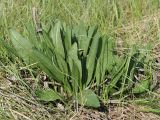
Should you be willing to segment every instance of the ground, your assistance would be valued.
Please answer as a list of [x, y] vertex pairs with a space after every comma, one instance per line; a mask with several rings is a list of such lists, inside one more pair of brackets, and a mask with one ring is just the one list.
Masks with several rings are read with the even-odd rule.
[[106, 110], [99, 110], [81, 107], [80, 106], [78, 112], [73, 111], [72, 109], [66, 110], [64, 110], [63, 106], [60, 104], [56, 106], [52, 107], [54, 106], [47, 104], [47, 105], [37, 102], [36, 98], [32, 96], [29, 92], [25, 87], [18, 84], [17, 85], [12, 83], [8, 80], [3, 78], [3, 80], [1, 80], [0, 91], [0, 119], [3, 120], [7, 120], [5, 119], [11, 120], [15, 119], [16, 120], [38, 120], [36, 119], [43, 120], [94, 120], [160, 120], [160, 116], [157, 115], [152, 113], [143, 112], [143, 110], [144, 106], [140, 106], [135, 104], [127, 104], [119, 103], [115, 101], [111, 101], [112, 103], [108, 105], [105, 109]]

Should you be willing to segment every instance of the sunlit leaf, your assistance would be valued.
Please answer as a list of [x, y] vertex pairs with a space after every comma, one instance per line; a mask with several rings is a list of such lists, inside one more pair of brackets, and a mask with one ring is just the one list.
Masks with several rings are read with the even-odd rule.
[[49, 102], [50, 101], [61, 100], [62, 99], [59, 95], [58, 93], [51, 89], [47, 89], [43, 90], [38, 90], [36, 91], [36, 95], [39, 100]]
[[100, 107], [100, 103], [98, 98], [96, 94], [91, 90], [83, 90], [82, 92], [78, 94], [78, 102], [82, 105], [93, 107], [97, 108]]
[[87, 56], [86, 64], [86, 68], [88, 73], [87, 83], [85, 84], [89, 84], [93, 76], [94, 69], [96, 68], [95, 62], [97, 58], [96, 57], [98, 49], [99, 44], [99, 40], [100, 36], [98, 35], [94, 37], [93, 40], [92, 44], [91, 44], [89, 52]]
[[132, 92], [136, 94], [137, 93], [142, 93], [148, 90], [149, 89], [149, 85], [150, 83], [148, 79], [146, 80], [141, 80], [139, 83], [138, 82], [132, 90]]
[[29, 57], [30, 51], [31, 51], [33, 46], [30, 42], [30, 41], [25, 38], [15, 30], [13, 29], [10, 30], [11, 36], [11, 40], [13, 44], [13, 45], [17, 51], [18, 55], [23, 58], [26, 62], [30, 62], [30, 58]]

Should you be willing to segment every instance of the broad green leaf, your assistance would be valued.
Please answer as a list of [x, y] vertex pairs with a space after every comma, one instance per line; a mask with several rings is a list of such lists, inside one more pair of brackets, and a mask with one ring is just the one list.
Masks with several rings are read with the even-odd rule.
[[71, 47], [71, 44], [72, 40], [71, 42], [72, 38], [71, 34], [72, 36], [71, 28], [67, 27], [66, 28], [64, 42], [65, 48], [67, 53], [69, 51]]
[[78, 66], [74, 60], [71, 62], [73, 63], [72, 68], [71, 78], [72, 80], [72, 86], [74, 90], [75, 93], [79, 91], [77, 90], [80, 88], [82, 88], [81, 81], [82, 83], [81, 75], [82, 77], [81, 70], [80, 72]]
[[71, 77], [73, 85], [73, 88], [74, 86], [77, 90], [81, 85], [82, 75], [82, 68], [81, 63], [78, 57], [78, 52], [77, 54], [78, 50], [77, 45], [78, 44], [74, 43], [71, 48], [68, 54], [68, 61], [71, 73]]
[[15, 48], [19, 56], [23, 58], [26, 62], [30, 62], [29, 54], [32, 49], [33, 46], [30, 42], [30, 41], [21, 36], [18, 32], [15, 31], [17, 30], [12, 29], [10, 30], [11, 36], [11, 40], [13, 44], [13, 45]]
[[94, 37], [97, 32], [98, 27], [96, 26], [91, 26], [90, 28], [89, 26], [88, 33], [88, 38], [90, 38], [90, 39]]
[[78, 101], [81, 105], [93, 107], [97, 108], [100, 107], [100, 103], [98, 98], [96, 94], [91, 90], [83, 90], [82, 92], [78, 94]]
[[68, 70], [67, 63], [63, 57], [61, 55], [57, 54], [56, 53], [55, 58], [56, 56], [57, 66], [62, 72], [63, 73], [66, 75], [68, 75]]
[[31, 41], [29, 42], [37, 48], [40, 48], [41, 46], [42, 45], [38, 43], [42, 42], [37, 39], [38, 38], [37, 35], [35, 28], [33, 24], [34, 23], [26, 23], [25, 28], [26, 26], [25, 32], [26, 36], [28, 36], [27, 40], [28, 38], [28, 41]]
[[[88, 35], [86, 36], [84, 36], [82, 44], [83, 44], [81, 49], [83, 50], [83, 54], [86, 58], [89, 48], [89, 46], [97, 31], [97, 26], [92, 26], [94, 27], [89, 27], [88, 31]], [[85, 33], [85, 35], [86, 35], [86, 34]]]
[[111, 39], [108, 38], [104, 36], [102, 39], [102, 41], [100, 45], [98, 46], [102, 46], [101, 49], [102, 50], [97, 52], [99, 52], [99, 58], [97, 58], [98, 60], [97, 59], [97, 64], [95, 76], [97, 84], [100, 84], [101, 81], [105, 79], [105, 73], [108, 72], [110, 73], [113, 68], [113, 62], [114, 64], [113, 60], [114, 61], [113, 57], [113, 53], [111, 52], [113, 52], [112, 43]]
[[[81, 74], [83, 73], [81, 72], [82, 71], [82, 68], [81, 68], [81, 63], [78, 57], [78, 48], [77, 48], [77, 44], [75, 43], [72, 46], [68, 54], [68, 59], [72, 59], [76, 64]], [[72, 67], [71, 67], [72, 68]], [[81, 75], [80, 76], [81, 76]], [[81, 78], [81, 77], [80, 77]]]
[[34, 49], [32, 52], [34, 56], [32, 56], [32, 59], [34, 59], [34, 61], [38, 62], [38, 64], [45, 73], [46, 71], [46, 75], [47, 74], [52, 78], [58, 81], [58, 82], [62, 82], [63, 84], [64, 80], [65, 74], [58, 68], [52, 60], [51, 60], [45, 55], [41, 52], [37, 50]]
[[114, 50], [113, 45], [113, 40], [107, 37], [105, 37], [104, 36], [103, 41], [107, 42], [103, 44], [105, 45], [104, 48], [105, 48], [103, 52], [104, 56], [104, 61], [105, 69], [104, 72], [106, 70], [110, 73], [113, 68], [114, 61], [115, 61], [113, 57], [113, 48]]
[[[41, 35], [39, 35], [42, 45], [42, 47], [45, 43], [47, 47], [47, 48], [48, 48], [53, 51], [54, 51], [55, 47], [56, 46], [52, 43], [52, 39], [50, 38], [48, 33], [45, 33], [47, 32], [43, 30], [42, 32], [44, 33]], [[46, 47], [43, 47], [43, 48], [45, 51]]]
[[90, 82], [93, 76], [94, 69], [96, 68], [95, 62], [97, 58], [96, 57], [98, 49], [99, 43], [99, 38], [100, 38], [98, 34], [93, 38], [93, 39], [92, 43], [90, 47], [89, 54], [87, 55], [86, 66], [88, 72], [88, 76], [86, 84], [88, 85]]
[[65, 61], [63, 57], [60, 56], [62, 55], [56, 54], [56, 58], [57, 64], [59, 66], [57, 66], [61, 72], [64, 76], [64, 80], [63, 83], [65, 87], [65, 89], [71, 89], [70, 86], [69, 82], [68, 81], [69, 75], [70, 77], [68, 69], [67, 61]]
[[98, 59], [96, 69], [95, 76], [94, 77], [96, 80], [97, 85], [99, 85], [101, 80], [101, 79], [102, 75], [101, 77], [102, 72], [101, 74], [102, 67], [101, 69], [102, 66], [101, 59]]
[[78, 38], [78, 42], [77, 40], [78, 44], [78, 47], [79, 49], [84, 51], [84, 46], [87, 39], [87, 32], [84, 24], [82, 22], [78, 27], [78, 33], [76, 37]]
[[46, 89], [44, 90], [37, 90], [36, 92], [36, 96], [37, 96], [39, 100], [47, 102], [58, 100], [62, 100], [62, 99], [59, 95], [58, 93], [51, 89]]
[[55, 26], [51, 28], [50, 35], [50, 36], [55, 47], [55, 51], [59, 54], [64, 58], [65, 58], [64, 47], [63, 48], [63, 43], [62, 38], [63, 40], [61, 33], [61, 31], [62, 27], [60, 22], [58, 21], [55, 25]]
[[138, 82], [132, 90], [133, 93], [137, 94], [138, 93], [142, 93], [148, 90], [149, 88], [149, 83], [150, 85], [149, 79], [145, 80], [141, 80], [139, 83]]
[[96, 59], [98, 59], [97, 62], [95, 76], [96, 81], [97, 85], [99, 85], [104, 76], [103, 77], [103, 72], [105, 75], [105, 71], [106, 72], [104, 68], [105, 68], [104, 61], [104, 55], [103, 54], [104, 50], [104, 46], [106, 46], [101, 43], [99, 46], [102, 46], [100, 51], [98, 51], [99, 55], [99, 58]]

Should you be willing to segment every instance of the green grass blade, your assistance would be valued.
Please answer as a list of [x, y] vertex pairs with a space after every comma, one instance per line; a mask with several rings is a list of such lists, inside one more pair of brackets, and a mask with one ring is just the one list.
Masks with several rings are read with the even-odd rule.
[[124, 73], [125, 66], [128, 58], [126, 58], [121, 66], [115, 74], [114, 74], [112, 79], [108, 86], [107, 85], [108, 92], [112, 90], [112, 88], [116, 86], [116, 84], [120, 79], [123, 75]]

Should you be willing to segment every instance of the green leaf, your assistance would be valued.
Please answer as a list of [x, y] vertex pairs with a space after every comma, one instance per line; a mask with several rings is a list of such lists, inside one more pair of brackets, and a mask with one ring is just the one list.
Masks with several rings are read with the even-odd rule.
[[91, 42], [97, 31], [97, 26], [92, 26], [94, 27], [89, 27], [88, 34], [89, 35], [85, 37], [83, 41], [84, 41], [83, 44], [82, 48], [83, 50], [83, 54], [86, 58], [89, 48], [89, 46]]
[[113, 54], [113, 48], [114, 50], [113, 45], [113, 39], [107, 38], [109, 37], [105, 37], [104, 36], [103, 41], [107, 42], [103, 44], [105, 45], [104, 48], [105, 48], [103, 52], [104, 56], [104, 60], [105, 70], [106, 70], [110, 73], [113, 68], [114, 61]]
[[75, 89], [76, 91], [78, 88], [79, 87], [83, 87], [81, 86], [82, 80], [81, 82], [82, 78], [82, 68], [81, 63], [78, 57], [78, 52], [77, 54], [78, 50], [77, 45], [78, 44], [74, 43], [71, 48], [68, 54], [68, 61], [71, 73], [72, 85]]
[[30, 51], [31, 51], [33, 46], [30, 42], [30, 41], [21, 36], [18, 32], [15, 31], [17, 30], [12, 29], [10, 30], [11, 36], [11, 40], [13, 44], [13, 45], [17, 52], [19, 56], [23, 58], [26, 62], [30, 62], [30, 58], [29, 57]]
[[71, 44], [72, 40], [71, 42], [72, 37], [71, 34], [72, 36], [71, 28], [70, 27], [66, 27], [65, 35], [64, 42], [65, 48], [67, 53], [69, 51], [71, 47]]
[[81, 76], [82, 76], [81, 72], [78, 67], [77, 63], [73, 60], [72, 63], [73, 63], [71, 76], [72, 82], [72, 86], [75, 92], [78, 92], [78, 88], [82, 88], [82, 84], [81, 86], [82, 81]]
[[55, 47], [55, 51], [59, 54], [64, 58], [65, 58], [65, 56], [63, 44], [62, 39], [63, 39], [61, 33], [62, 26], [61, 25], [61, 24], [59, 20], [55, 25], [55, 26], [51, 28], [50, 35], [50, 36]]
[[91, 26], [90, 28], [89, 26], [88, 33], [88, 38], [91, 38], [89, 39], [93, 38], [93, 35], [94, 37], [97, 32], [98, 27], [96, 26]]
[[149, 79], [145, 80], [142, 80], [138, 83], [137, 83], [133, 89], [132, 88], [132, 92], [135, 94], [140, 93], [142, 93], [148, 90], [149, 88], [149, 83], [150, 85]]
[[57, 81], [63, 83], [61, 82], [65, 82], [64, 81], [65, 74], [55, 65], [54, 61], [53, 61], [49, 58], [44, 53], [39, 51], [35, 49], [34, 48], [32, 52], [34, 56], [31, 56], [34, 61], [38, 62], [38, 64], [45, 73], [46, 71], [46, 75], [47, 74], [52, 78]]
[[39, 100], [49, 102], [49, 101], [62, 100], [62, 98], [58, 95], [59, 94], [51, 89], [46, 89], [44, 90], [37, 90], [36, 92], [36, 96], [37, 96]]
[[41, 46], [42, 45], [38, 43], [41, 41], [38, 41], [37, 37], [38, 39], [37, 34], [33, 23], [26, 23], [25, 28], [26, 28], [24, 34], [25, 32], [26, 36], [29, 36], [29, 39], [28, 39], [32, 45], [36, 46], [37, 48]]
[[61, 55], [57, 54], [54, 56], [56, 56], [58, 67], [61, 71], [63, 73], [66, 75], [70, 75], [68, 73], [67, 63], [63, 57]]
[[64, 77], [63, 83], [66, 88], [67, 89], [71, 89], [70, 86], [69, 81], [68, 83], [68, 79], [70, 75], [69, 74], [67, 62], [61, 55], [57, 54], [55, 55], [56, 57], [57, 64], [57, 68], [59, 68], [59, 69], [63, 75]]
[[99, 40], [100, 36], [98, 35], [96, 35], [93, 39], [93, 41], [90, 48], [89, 53], [87, 56], [86, 65], [86, 66], [88, 73], [88, 77], [86, 83], [87, 86], [90, 82], [93, 76], [93, 74], [95, 67], [96, 67], [95, 62], [97, 58], [96, 57], [98, 49], [99, 44]]
[[78, 94], [78, 102], [82, 105], [93, 107], [97, 108], [100, 107], [100, 103], [98, 98], [96, 94], [91, 90], [83, 90], [82, 92]]
[[113, 53], [112, 40], [108, 38], [105, 36], [102, 38], [102, 41], [100, 45], [101, 47], [102, 45], [101, 50], [102, 51], [98, 51], [99, 53], [99, 57], [97, 61], [97, 63], [95, 75], [96, 80], [97, 84], [100, 84], [102, 80], [106, 79], [105, 78], [105, 75], [106, 71], [110, 73], [113, 68], [114, 61], [113, 57]]
[[97, 85], [99, 85], [102, 77], [104, 76], [101, 76], [102, 72], [101, 74], [102, 67], [101, 69], [102, 65], [101, 61], [102, 60], [98, 59], [96, 69], [95, 76], [94, 77], [96, 80]]
[[[39, 35], [41, 42], [42, 45], [40, 45], [44, 48], [42, 48], [45, 52], [45, 49], [49, 49], [53, 51], [54, 53], [55, 46], [52, 42], [52, 39], [50, 38], [48, 33], [45, 33], [47, 32], [43, 30], [42, 33], [43, 31], [43, 35]], [[47, 47], [44, 46], [45, 44], [46, 46]]]
[[87, 32], [84, 24], [83, 23], [80, 23], [79, 27], [78, 25], [78, 32], [76, 36], [78, 39], [77, 43], [78, 41], [78, 47], [79, 49], [84, 51], [84, 46], [87, 39]]

